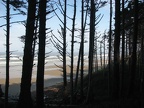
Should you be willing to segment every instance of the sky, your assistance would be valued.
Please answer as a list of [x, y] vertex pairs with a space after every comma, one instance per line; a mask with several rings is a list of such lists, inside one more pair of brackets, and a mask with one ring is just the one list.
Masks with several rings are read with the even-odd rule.
[[[23, 49], [24, 45], [20, 40], [18, 37], [25, 35], [25, 29], [24, 25], [17, 23], [18, 24], [14, 23], [16, 24], [11, 24], [10, 33], [10, 44], [11, 42], [10, 49], [11, 51], [22, 52], [23, 52]], [[99, 14], [104, 15], [103, 18], [97, 27], [97, 31], [102, 33], [106, 30], [108, 30], [109, 24], [109, 4], [106, 5], [106, 6], [102, 8], [98, 11], [97, 15]], [[54, 34], [57, 36], [58, 34], [57, 30], [59, 29], [59, 24], [61, 24], [57, 17], [55, 15], [54, 17], [47, 21], [47, 27], [52, 29]], [[7, 28], [5, 27], [0, 27], [0, 52], [5, 52], [6, 50], [5, 44], [6, 42], [5, 31], [3, 30]], [[80, 24], [81, 22], [80, 17], [81, 15], [80, 10], [81, 6], [80, 5], [80, 0], [77, 0], [77, 7], [76, 24], [76, 28], [80, 28]], [[21, 21], [26, 20], [26, 16], [18, 15], [16, 16], [12, 16], [10, 20], [12, 21], [10, 22], [17, 21]], [[5, 16], [6, 14], [5, 6], [0, 1], [0, 10], [1, 16]], [[46, 46], [46, 51], [52, 51], [56, 52], [56, 49], [52, 47], [54, 46], [51, 44], [50, 44]], [[69, 6], [70, 10], [67, 10], [68, 16], [72, 17], [73, 15], [73, 11], [72, 7]], [[0, 26], [4, 24], [6, 24], [6, 20], [2, 18], [0, 18]], [[71, 21], [67, 19], [67, 25], [72, 28]], [[70, 50], [70, 36], [68, 36], [68, 47]], [[10, 9], [12, 14], [13, 13], [19, 13], [14, 11], [13, 11], [12, 7]], [[79, 46], [80, 45], [75, 45], [75, 49], [78, 50]], [[88, 42], [85, 46], [85, 49], [88, 50]], [[46, 17], [50, 17], [54, 15], [54, 13], [51, 14]], [[74, 4], [71, 2], [69, 2], [69, 4]], [[88, 39], [88, 37], [86, 34], [86, 39]], [[68, 33], [68, 35], [71, 35], [71, 33]], [[57, 11], [58, 13], [60, 12], [58, 11]], [[70, 1], [72, 0], [68, 0]], [[61, 15], [60, 17], [62, 17]]]

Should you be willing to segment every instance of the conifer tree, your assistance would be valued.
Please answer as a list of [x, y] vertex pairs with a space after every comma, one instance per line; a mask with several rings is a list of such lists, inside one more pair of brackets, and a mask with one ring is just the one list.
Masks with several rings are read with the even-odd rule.
[[26, 27], [26, 35], [25, 39], [24, 54], [23, 59], [22, 74], [20, 90], [20, 94], [18, 103], [17, 107], [20, 108], [31, 108], [33, 105], [31, 95], [31, 80], [32, 74], [33, 60], [33, 56], [32, 47], [34, 32], [35, 26], [34, 28], [35, 23], [35, 19], [36, 5], [36, 0], [28, 0], [28, 13]]

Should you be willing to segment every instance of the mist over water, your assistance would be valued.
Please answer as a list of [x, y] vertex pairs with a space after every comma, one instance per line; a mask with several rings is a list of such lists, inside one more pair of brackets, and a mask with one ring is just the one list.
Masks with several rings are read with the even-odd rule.
[[[59, 75], [55, 76], [52, 74], [48, 74], [53, 72], [56, 70], [60, 70], [60, 68], [56, 67], [55, 64], [59, 66], [62, 66], [62, 62], [58, 59], [58, 53], [53, 52], [49, 54], [48, 54], [45, 60], [45, 72], [47, 72], [49, 73], [44, 75], [45, 82], [44, 85], [46, 87], [63, 81], [62, 79], [62, 75], [58, 76]], [[23, 53], [12, 53], [10, 56], [10, 67], [9, 71], [10, 75], [10, 81], [14, 78], [16, 78], [20, 79], [22, 75], [22, 65]], [[0, 79], [5, 80], [6, 76], [6, 54], [4, 53], [0, 53]], [[17, 95], [19, 94], [20, 84], [21, 83], [18, 83], [10, 85], [10, 94]], [[37, 54], [34, 59], [34, 63], [32, 75], [32, 78], [36, 78], [37, 70]], [[79, 53], [75, 53], [74, 56], [74, 64], [75, 68], [77, 66], [78, 54]], [[88, 56], [89, 55], [85, 54], [84, 59], [84, 66], [88, 66]], [[69, 56], [67, 56], [67, 65], [70, 69], [70, 62], [71, 60]], [[36, 85], [34, 81], [32, 84], [31, 90], [34, 91], [36, 89]], [[2, 85], [2, 88], [4, 92], [4, 85]], [[85, 71], [87, 75], [87, 67]], [[100, 55], [98, 55], [99, 60], [100, 59]], [[69, 75], [67, 78], [69, 79]], [[1, 81], [0, 84], [2, 84]], [[69, 69], [68, 71], [70, 71]], [[18, 89], [15, 89], [16, 88]]]
[[[10, 78], [20, 78], [22, 74], [22, 64], [23, 54], [21, 53], [14, 53], [10, 55]], [[55, 64], [61, 66], [62, 66], [62, 62], [58, 59], [58, 53], [55, 53], [53, 52], [49, 54], [48, 55], [45, 60], [45, 71], [48, 71], [59, 70], [59, 68], [55, 66]], [[5, 75], [6, 71], [6, 57], [5, 53], [0, 53], [0, 78], [5, 78], [6, 74]], [[33, 73], [33, 77], [36, 77], [37, 63], [37, 55], [34, 59]], [[79, 55], [75, 54], [74, 59], [74, 63], [75, 67], [77, 64], [78, 56]], [[67, 65], [70, 65], [70, 57], [68, 56], [66, 57], [67, 61]], [[87, 60], [88, 58], [88, 56], [84, 56], [84, 59]], [[87, 65], [87, 63], [84, 64]], [[51, 76], [46, 76], [49, 77]]]
[[[17, 53], [12, 53], [10, 56], [10, 78], [21, 78], [22, 72], [22, 65], [23, 53], [19, 52], [15, 52]], [[46, 56], [45, 63], [45, 71], [49, 71], [58, 70], [61, 68], [56, 67], [56, 65], [61, 66], [62, 66], [62, 62], [58, 59], [59, 53], [55, 52], [53, 52], [46, 54], [47, 58]], [[4, 53], [0, 52], [0, 78], [5, 78], [6, 74], [5, 75], [6, 71], [6, 54], [3, 52]], [[37, 55], [35, 55], [34, 62], [32, 77], [36, 78], [34, 77], [36, 77], [37, 65]], [[74, 66], [77, 66], [78, 54], [79, 53], [75, 53], [74, 56]], [[88, 66], [88, 56], [89, 55], [85, 54], [84, 59], [85, 62], [84, 63], [85, 66]], [[70, 66], [70, 60], [71, 60], [69, 56], [66, 57], [67, 61], [66, 61], [68, 66]], [[98, 60], [100, 60], [100, 55], [98, 55]], [[51, 76], [45, 76], [46, 78], [49, 77], [53, 77]], [[105, 55], [106, 57], [107, 60], [107, 54]]]

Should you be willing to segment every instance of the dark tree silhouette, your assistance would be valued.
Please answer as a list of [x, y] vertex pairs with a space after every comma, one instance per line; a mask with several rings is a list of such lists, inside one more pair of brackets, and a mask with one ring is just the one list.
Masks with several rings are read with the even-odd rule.
[[103, 40], [104, 40], [103, 44], [104, 44], [103, 48], [104, 52], [104, 71], [106, 68], [106, 59], [105, 55], [106, 49], [106, 36], [104, 32]]
[[103, 67], [103, 63], [102, 60], [103, 62], [102, 51], [102, 39], [100, 42], [100, 61], [101, 65], [100, 66], [102, 71]]
[[19, 99], [17, 107], [20, 108], [27, 108], [25, 107], [31, 108], [33, 105], [31, 95], [31, 81], [33, 61], [32, 47], [34, 32], [35, 26], [34, 28], [35, 22], [35, 18], [36, 4], [36, 0], [30, 1], [32, 0], [28, 0], [28, 14], [27, 18], [26, 31], [25, 44], [24, 49], [23, 64], [22, 71], [21, 86]]
[[39, 43], [38, 47], [39, 45], [38, 52], [38, 58], [37, 73], [36, 88], [36, 100], [37, 108], [45, 107], [44, 106], [44, 75], [45, 59], [45, 51], [46, 35], [46, 7], [47, 1], [45, 0], [40, 0], [39, 5]]
[[[81, 13], [81, 39], [79, 51], [77, 65], [76, 73], [75, 84], [75, 89], [77, 86], [79, 71], [79, 67], [81, 69], [80, 72], [81, 72], [80, 75], [81, 76], [80, 79], [81, 84], [80, 84], [81, 86], [80, 91], [81, 91], [80, 95], [81, 93], [81, 98], [83, 98], [83, 78], [84, 64], [84, 42], [85, 44], [84, 40], [84, 36], [87, 23], [86, 25], [87, 21], [88, 13], [89, 4], [88, 6], [89, 1], [86, 2], [86, 6], [85, 6], [84, 5], [84, 1], [82, 0], [81, 3], [82, 4], [81, 9], [82, 10]], [[86, 11], [85, 13], [85, 17], [84, 14], [84, 10]], [[86, 9], [84, 8], [85, 7], [86, 7]], [[81, 68], [80, 66], [81, 63]]]
[[95, 44], [94, 48], [95, 47], [94, 49], [95, 59], [95, 72], [98, 72], [99, 69], [98, 64], [98, 58], [99, 60], [98, 55], [98, 40], [101, 35], [97, 36], [97, 32], [96, 34], [94, 44]]
[[78, 82], [79, 70], [80, 64], [81, 52], [82, 46], [81, 48], [81, 44], [80, 42], [79, 54], [78, 55], [77, 66], [76, 71], [75, 84], [75, 89], [77, 89]]
[[120, 94], [121, 97], [123, 94], [123, 87], [124, 81], [123, 83], [124, 79], [124, 75], [125, 67], [125, 62], [124, 64], [125, 60], [124, 62], [125, 54], [125, 29], [124, 31], [125, 23], [125, 10], [124, 6], [125, 4], [125, 0], [122, 0], [122, 47], [121, 60], [121, 69], [122, 67], [121, 74], [121, 86], [120, 91], [121, 89]]
[[89, 67], [88, 72], [89, 76], [88, 87], [87, 102], [88, 103], [92, 102], [93, 98], [92, 100], [93, 95], [92, 97], [93, 92], [92, 89], [92, 79], [93, 65], [93, 58], [94, 46], [94, 42], [95, 28], [95, 11], [96, 13], [95, 8], [95, 4], [94, 0], [91, 0], [90, 3], [91, 8], [90, 9], [90, 30], [89, 45]]
[[65, 88], [67, 85], [67, 77], [66, 64], [66, 26], [67, 28], [66, 24], [67, 26], [67, 20], [66, 22], [67, 18], [67, 0], [65, 0], [64, 3], [64, 25], [62, 33], [63, 31], [63, 78]]
[[9, 7], [10, 3], [9, 5], [10, 1], [8, 0], [7, 0], [6, 5], [7, 10], [6, 21], [7, 24], [6, 29], [6, 75], [5, 90], [5, 108], [9, 107], [8, 106], [8, 98], [9, 84], [9, 67], [10, 53], [10, 5]]
[[113, 80], [114, 78], [113, 83], [113, 97], [117, 99], [119, 98], [119, 94], [120, 86], [119, 88], [120, 84], [120, 75], [119, 64], [119, 60], [120, 50], [119, 52], [120, 46], [120, 0], [115, 0], [115, 32], [114, 47], [114, 73]]
[[[56, 36], [52, 33], [52, 37], [51, 41], [56, 49], [57, 49], [60, 55], [59, 57], [58, 55], [59, 60], [62, 61], [63, 65], [62, 63], [62, 66], [57, 66], [62, 69], [63, 73], [63, 81], [64, 89], [67, 85], [67, 67], [66, 69], [67, 65], [67, 59], [66, 61], [67, 52], [66, 47], [67, 49], [67, 44], [66, 40], [67, 32], [66, 33], [67, 29], [69, 29], [67, 26], [67, 16], [68, 18], [67, 13], [67, 7], [68, 3], [67, 5], [67, 0], [64, 1], [64, 5], [63, 6], [60, 0], [58, 0], [58, 2], [59, 6], [57, 6], [59, 10], [62, 14], [64, 19], [63, 18], [63, 22], [62, 20], [56, 12], [54, 11], [56, 16], [57, 16], [60, 21], [62, 24], [61, 26], [60, 24], [60, 29], [62, 30], [58, 30], [58, 32], [60, 36], [60, 38], [56, 38], [58, 37]], [[60, 57], [61, 56], [63, 57]]]
[[84, 28], [85, 30], [84, 25], [84, 0], [82, 0], [81, 3], [81, 11], [82, 9], [81, 16], [81, 42], [80, 46], [81, 54], [81, 81], [80, 79], [81, 83], [81, 87], [80, 92], [81, 90], [80, 94], [81, 92], [81, 98], [83, 98], [83, 72], [84, 68], [83, 70], [84, 64]]
[[111, 93], [110, 92], [110, 82], [111, 76], [110, 78], [111, 74], [111, 57], [112, 47], [111, 42], [112, 44], [112, 37], [111, 39], [112, 35], [112, 0], [110, 0], [110, 17], [109, 30], [109, 48], [108, 53], [109, 51], [108, 58], [108, 70], [109, 68], [108, 77], [108, 91], [109, 97]]
[[135, 79], [136, 71], [137, 57], [137, 46], [138, 32], [138, 0], [135, 0], [134, 3], [134, 31], [133, 38], [132, 53], [132, 58], [131, 69], [131, 73], [130, 82], [131, 80], [130, 84], [129, 93], [129, 97], [133, 97], [135, 95], [134, 91], [135, 93]]
[[71, 71], [70, 69], [71, 73], [70, 71], [70, 76], [71, 90], [71, 105], [73, 102], [73, 69], [74, 55], [74, 40], [75, 30], [75, 26], [76, 12], [76, 0], [74, 0], [74, 12], [72, 20], [72, 33], [71, 46]]

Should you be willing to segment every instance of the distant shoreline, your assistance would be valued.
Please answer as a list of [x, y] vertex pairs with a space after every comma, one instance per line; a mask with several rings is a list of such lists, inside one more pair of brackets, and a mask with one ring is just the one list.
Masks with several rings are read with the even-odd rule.
[[[59, 70], [61, 69], [50, 70], [46, 70], [48, 68], [53, 68], [57, 66], [53, 66], [51, 67], [46, 67], [46, 69], [44, 77], [45, 78], [44, 81], [44, 86], [47, 87], [54, 85], [58, 83], [64, 82], [63, 81], [63, 75], [62, 71]], [[12, 95], [18, 95], [20, 91], [20, 89], [21, 77], [16, 78], [18, 77], [14, 78], [10, 78], [9, 83], [10, 84], [9, 89], [9, 94]], [[36, 71], [35, 71], [31, 74], [33, 74], [31, 82], [31, 91], [35, 91], [36, 89]], [[4, 88], [5, 90], [5, 78], [0, 78], [0, 83], [2, 86], [2, 90], [5, 91]], [[67, 67], [67, 73], [68, 77], [66, 78], [69, 78], [70, 71], [70, 67], [68, 65]], [[76, 66], [74, 68], [74, 73], [75, 75]], [[85, 66], [85, 70], [87, 70], [87, 66]]]
[[[20, 90], [20, 83], [14, 83], [10, 85], [9, 88], [9, 96], [19, 96]], [[49, 79], [45, 79], [44, 82], [44, 88], [49, 87], [58, 83], [61, 83], [63, 79], [61, 78], [51, 78]], [[35, 91], [36, 89], [36, 82], [32, 82], [31, 85], [31, 92]], [[5, 87], [3, 83], [2, 85], [2, 87], [3, 93], [5, 91]], [[17, 79], [12, 79], [15, 80], [19, 80]]]

